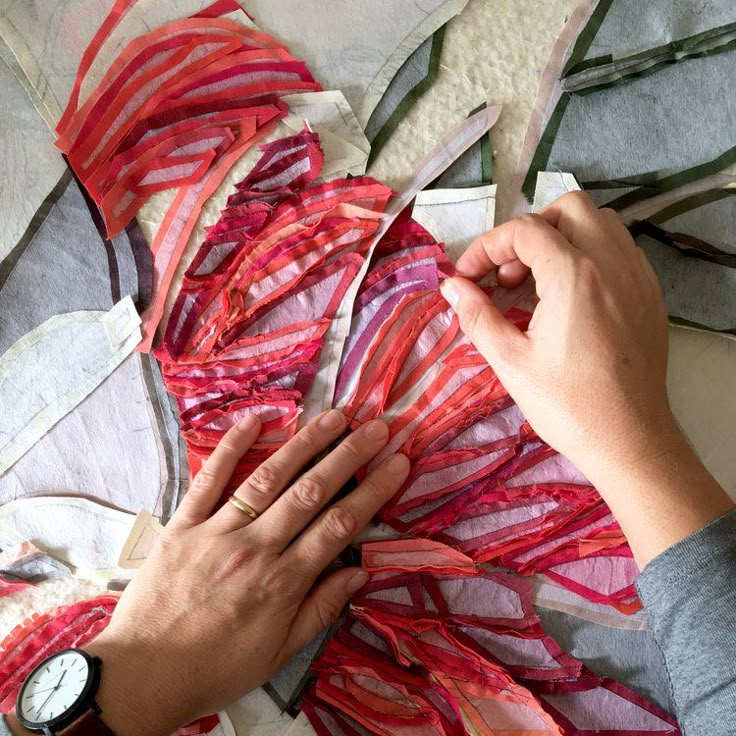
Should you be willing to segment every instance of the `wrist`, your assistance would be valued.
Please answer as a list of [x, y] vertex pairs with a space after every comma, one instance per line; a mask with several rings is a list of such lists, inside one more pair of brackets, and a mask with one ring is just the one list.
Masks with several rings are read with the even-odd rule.
[[655, 557], [723, 514], [733, 510], [734, 504], [705, 467], [673, 418], [661, 422], [656, 429], [648, 429], [648, 438], [642, 441], [642, 447], [609, 453], [592, 463], [587, 475], [611, 509], [629, 542], [638, 565], [642, 569]]
[[101, 710], [101, 718], [116, 736], [167, 736], [191, 720], [182, 710], [180, 700], [174, 696], [171, 676], [160, 674], [161, 655], [140, 646], [116, 637], [108, 632], [104, 632], [83, 648], [92, 656], [99, 657], [102, 661], [101, 684], [95, 699]]

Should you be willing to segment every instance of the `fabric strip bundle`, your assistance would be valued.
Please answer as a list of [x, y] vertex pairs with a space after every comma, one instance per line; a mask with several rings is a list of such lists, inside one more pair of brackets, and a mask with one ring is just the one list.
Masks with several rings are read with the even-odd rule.
[[302, 400], [313, 382], [325, 334], [345, 293], [361, 267], [392, 190], [367, 177], [317, 182], [324, 160], [317, 135], [306, 131], [265, 145], [262, 158], [229, 199], [219, 221], [209, 231], [188, 270], [170, 318], [162, 346], [157, 350], [168, 389], [178, 398], [183, 435], [188, 444], [190, 469], [195, 472], [223, 435], [246, 412], [256, 412], [263, 420], [263, 430], [255, 449], [245, 457], [233, 482], [254, 468], [294, 433]]
[[[525, 574], [540, 572], [583, 597], [631, 613], [640, 608], [633, 583], [638, 572], [623, 534], [599, 495], [567, 460], [539, 440], [482, 356], [460, 332], [457, 320], [437, 289], [441, 278], [454, 270], [443, 249], [419, 224], [405, 217], [395, 222], [379, 245], [355, 303], [353, 323], [338, 379], [336, 403], [350, 417], [353, 427], [375, 417], [388, 419], [392, 438], [377, 462], [391, 452], [404, 452], [413, 460], [412, 472], [404, 487], [381, 512], [381, 518], [403, 534], [435, 539], [451, 545], [481, 562], [493, 562]], [[530, 315], [513, 309], [507, 316], [524, 329]]]
[[419, 735], [504, 734], [521, 736], [611, 734], [632, 736], [680, 734], [675, 721], [637, 694], [610, 679], [598, 677], [561, 649], [543, 632], [531, 602], [530, 590], [523, 580], [504, 573], [487, 571], [451, 548], [421, 539], [363, 544], [363, 567], [372, 573], [371, 581], [354, 597], [351, 612], [317, 664], [318, 676], [313, 690], [304, 700], [303, 707], [319, 736], [367, 734], [415, 734]]
[[[191, 18], [166, 24], [130, 42], [116, 58], [102, 80], [81, 106], [77, 96], [89, 66], [80, 65], [73, 95], [57, 127], [57, 146], [64, 152], [78, 177], [101, 209], [110, 238], [122, 230], [152, 193], [173, 188], [179, 188], [151, 245], [154, 256], [154, 304], [144, 316], [145, 348], [149, 348], [177, 265], [204, 202], [213, 193], [237, 158], [272, 129], [288, 111], [280, 96], [321, 89], [302, 62], [298, 61], [274, 38], [220, 16], [237, 11], [247, 18], [235, 0], [221, 0]], [[92, 57], [104, 38], [104, 34], [86, 50]]]

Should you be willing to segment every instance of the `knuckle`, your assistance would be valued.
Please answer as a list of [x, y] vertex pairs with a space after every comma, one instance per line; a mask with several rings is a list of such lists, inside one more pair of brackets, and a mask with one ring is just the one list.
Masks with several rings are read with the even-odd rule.
[[318, 450], [316, 434], [312, 427], [308, 427], [298, 433], [291, 439], [290, 443], [305, 450], [311, 454], [315, 454]]
[[322, 480], [312, 474], [303, 476], [296, 482], [292, 488], [292, 493], [294, 504], [299, 508], [305, 510], [310, 510], [321, 505], [325, 499], [327, 491]]
[[324, 534], [330, 538], [339, 541], [343, 541], [351, 539], [355, 532], [357, 527], [357, 523], [355, 518], [352, 513], [345, 508], [340, 506], [336, 506], [331, 509], [325, 515], [321, 526]]
[[482, 310], [479, 304], [471, 302], [459, 313], [458, 317], [462, 331], [472, 340], [475, 335], [478, 328]]
[[364, 454], [361, 450], [359, 445], [352, 436], [341, 444], [339, 450], [342, 455], [344, 455], [346, 460], [350, 461], [359, 466], [365, 463]]
[[246, 481], [247, 486], [257, 498], [270, 499], [279, 492], [282, 482], [280, 473], [271, 464], [265, 463], [256, 469]]
[[316, 606], [318, 616], [322, 629], [325, 629], [334, 623], [339, 617], [342, 611], [342, 608], [339, 603], [332, 599], [322, 599]]
[[211, 466], [211, 462], [207, 462], [203, 466], [197, 473], [190, 483], [189, 492], [200, 493], [206, 492], [213, 488], [217, 482], [217, 475]]
[[226, 579], [238, 574], [254, 560], [255, 552], [248, 544], [237, 544], [229, 547], [222, 557], [218, 567], [218, 571], [221, 578]]
[[587, 207], [592, 204], [592, 200], [588, 194], [583, 191], [573, 191], [565, 194], [560, 198], [560, 203], [564, 205], [580, 206], [583, 205]]

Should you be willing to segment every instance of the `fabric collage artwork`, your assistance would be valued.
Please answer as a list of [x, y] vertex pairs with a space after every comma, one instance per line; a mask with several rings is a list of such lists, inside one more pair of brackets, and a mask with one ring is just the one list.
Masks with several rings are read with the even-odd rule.
[[[96, 20], [66, 75], [29, 74], [45, 62], [40, 51], [4, 36], [2, 51], [47, 122], [54, 124], [66, 165], [26, 232], [0, 263], [0, 302], [19, 303], [18, 319], [1, 316], [0, 384], [7, 407], [0, 422], [0, 497], [7, 520], [53, 509], [57, 500], [25, 497], [70, 491], [110, 505], [108, 520], [121, 536], [140, 507], [167, 522], [187, 484], [227, 430], [249, 411], [260, 415], [264, 429], [231, 478], [233, 488], [317, 412], [333, 406], [345, 412], [352, 429], [377, 416], [389, 423], [391, 441], [375, 462], [397, 450], [411, 457], [412, 471], [402, 490], [380, 511], [380, 520], [399, 540], [364, 543], [358, 551], [372, 577], [341, 621], [265, 689], [282, 708], [303, 713], [318, 734], [367, 734], [678, 734], [677, 723], [658, 706], [611, 678], [598, 676], [556, 644], [532, 606], [538, 585], [549, 585], [596, 620], [638, 621], [637, 568], [622, 532], [597, 492], [573, 466], [538, 438], [493, 372], [463, 334], [438, 288], [474, 236], [492, 226], [495, 201], [489, 133], [500, 111], [482, 105], [445, 136], [396, 191], [364, 173], [372, 140], [378, 149], [436, 73], [446, 22], [466, 5], [463, 0], [435, 0], [410, 12], [383, 45], [358, 53], [356, 83], [345, 95], [321, 86], [345, 87], [344, 70], [322, 52], [332, 38], [301, 10], [284, 22], [284, 40], [263, 32], [284, 3], [180, 0], [172, 8], [145, 9], [147, 0], [114, 0], [107, 15]], [[75, 563], [8, 535], [0, 517], [0, 598], [17, 601], [34, 587], [96, 569], [97, 594], [32, 614], [0, 640], [0, 712], [9, 709], [25, 676], [49, 651], [85, 644], [107, 625], [118, 598], [110, 547], [98, 568], [80, 552]], [[65, 460], [79, 431], [89, 436], [92, 458], [115, 457], [94, 469]], [[180, 733], [235, 736], [227, 714], [216, 714]], [[84, 519], [85, 504], [57, 499], [68, 519]], [[524, 330], [531, 315], [512, 306], [506, 316]], [[53, 258], [60, 265], [41, 285], [34, 279]], [[120, 443], [106, 436], [106, 421], [120, 426]], [[155, 232], [149, 249], [136, 218]], [[727, 268], [723, 253], [710, 252], [711, 262]], [[66, 78], [68, 104], [55, 104]], [[73, 278], [83, 285], [73, 295], [64, 285]], [[212, 201], [223, 201], [219, 215], [211, 216]], [[44, 524], [24, 526], [43, 537]], [[690, 233], [687, 222], [677, 222], [677, 233]]]

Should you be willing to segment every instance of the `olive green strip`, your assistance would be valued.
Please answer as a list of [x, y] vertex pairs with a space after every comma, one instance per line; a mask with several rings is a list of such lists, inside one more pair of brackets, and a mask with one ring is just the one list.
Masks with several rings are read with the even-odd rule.
[[651, 184], [623, 195], [606, 206], [619, 211], [654, 195], [670, 191], [693, 181], [713, 175], [728, 167], [736, 165], [736, 145], [713, 160], [662, 178]]
[[651, 222], [657, 224], [663, 223], [673, 218], [698, 208], [736, 195], [736, 189], [715, 189], [710, 191], [702, 192], [679, 201], [665, 208], [653, 216], [647, 219]]
[[681, 318], [671, 315], [669, 317], [669, 322], [675, 325], [694, 328], [700, 330], [718, 334], [727, 334], [736, 335], [736, 327], [727, 329], [719, 330], [700, 324], [700, 323]]
[[[538, 145], [526, 177], [522, 186], [522, 191], [528, 201], [532, 203], [536, 186], [537, 173], [546, 169], [553, 145], [570, 99], [570, 95], [563, 92], [549, 120]], [[562, 71], [562, 78], [566, 75], [568, 69], [580, 63], [584, 58], [614, 1], [615, 0], [600, 0], [585, 27], [578, 36], [570, 56]]]
[[707, 242], [693, 236], [682, 233], [670, 232], [648, 221], [640, 221], [630, 226], [629, 230], [633, 238], [644, 235], [665, 245], [676, 248], [682, 255], [706, 261], [730, 268], [736, 268], [736, 254], [726, 252]]
[[[493, 158], [489, 132], [483, 135], [479, 142], [481, 157], [481, 185], [489, 185], [493, 183]], [[483, 102], [470, 112], [467, 117], [469, 118], [487, 107], [487, 103]]]
[[562, 73], [562, 78], [566, 77], [569, 73], [569, 69], [573, 68], [583, 61], [608, 12], [613, 4], [614, 0], [599, 0], [598, 4], [585, 27], [578, 36], [574, 47], [569, 58], [564, 67]]
[[406, 116], [419, 99], [433, 85], [438, 73], [446, 26], [442, 25], [433, 35], [431, 51], [426, 76], [419, 81], [413, 88], [408, 91], [382, 126], [373, 139], [367, 166], [372, 162], [396, 130], [399, 124]]
[[567, 106], [571, 98], [569, 94], [563, 93], [554, 110], [541, 137], [522, 187], [522, 192], [530, 203], [533, 201], [536, 185], [537, 176], [539, 172], [546, 170], [552, 148], [566, 111]]
[[613, 72], [599, 82], [576, 86], [563, 83], [563, 89], [576, 95], [583, 96], [613, 87], [625, 84], [661, 71], [664, 66], [698, 58], [702, 58], [736, 50], [736, 38], [732, 38], [730, 41], [714, 48], [657, 60], [650, 60], [632, 68]]
[[678, 59], [684, 56], [697, 55], [705, 51], [714, 51], [722, 45], [730, 43], [736, 34], [736, 22], [705, 31], [630, 55], [616, 58], [611, 54], [602, 55], [598, 57], [583, 60], [566, 69], [562, 78], [570, 78], [595, 68], [613, 65], [617, 67], [640, 61], [655, 60], [659, 63]]

